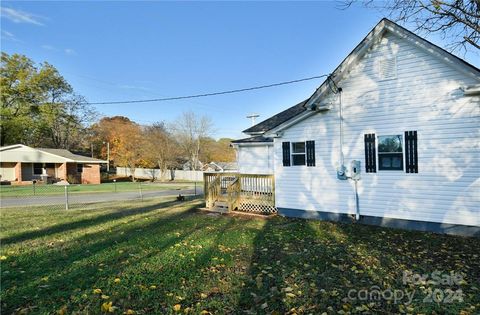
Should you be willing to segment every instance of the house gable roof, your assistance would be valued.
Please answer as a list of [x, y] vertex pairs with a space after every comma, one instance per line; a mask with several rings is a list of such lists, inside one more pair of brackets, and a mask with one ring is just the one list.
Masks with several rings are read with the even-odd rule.
[[480, 69], [464, 60], [452, 54], [440, 47], [426, 40], [403, 27], [385, 18], [383, 18], [367, 35], [339, 65], [332, 73], [330, 77], [325, 80], [308, 99], [245, 130], [242, 132], [252, 135], [261, 135], [269, 131], [274, 129], [278, 131], [292, 125], [288, 122], [310, 110], [315, 108], [316, 103], [322, 98], [325, 92], [328, 92], [328, 80], [331, 79], [337, 83], [345, 76], [356, 62], [361, 59], [369, 47], [370, 47], [387, 31], [409, 41], [423, 49], [429, 53], [435, 55], [442, 60], [478, 79], [480, 82]]
[[243, 131], [245, 133], [253, 135], [257, 134], [261, 134], [278, 126], [301, 113], [307, 110], [305, 106], [304, 106], [307, 100], [305, 100], [267, 119]]
[[319, 87], [305, 103], [305, 107], [309, 107], [323, 95], [328, 89], [328, 80], [331, 79], [337, 84], [364, 55], [369, 48], [386, 32], [388, 32], [407, 40], [429, 53], [434, 55], [441, 60], [474, 77], [480, 81], [480, 69], [473, 65], [449, 52], [386, 18], [383, 18], [366, 36], [340, 64], [324, 82]]
[[54, 149], [34, 148], [20, 144], [6, 146], [0, 148], [0, 162], [11, 162], [34, 163], [62, 163], [66, 162], [89, 163], [106, 163], [106, 161], [80, 155], [74, 154], [67, 150], [61, 149]]

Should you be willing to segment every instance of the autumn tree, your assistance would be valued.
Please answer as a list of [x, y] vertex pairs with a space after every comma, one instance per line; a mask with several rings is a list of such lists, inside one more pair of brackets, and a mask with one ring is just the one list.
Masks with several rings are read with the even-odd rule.
[[186, 112], [182, 113], [170, 127], [181, 150], [184, 155], [193, 169], [200, 169], [199, 157], [201, 148], [201, 140], [209, 136], [213, 129], [213, 125], [211, 119], [205, 116], [199, 116], [190, 110]]
[[385, 1], [363, 0], [346, 0], [342, 2], [342, 8], [349, 8], [354, 4], [359, 3], [366, 7], [374, 9], [379, 9], [387, 13], [389, 17], [397, 22], [413, 24], [416, 32], [431, 33], [437, 33], [449, 41], [448, 48], [453, 51], [473, 51], [478, 52], [480, 49], [480, 0], [474, 0], [389, 0]]
[[143, 152], [144, 150], [144, 157], [148, 163], [149, 167], [161, 169], [164, 172], [169, 169], [176, 168], [179, 153], [178, 144], [175, 140], [173, 135], [168, 131], [164, 123], [155, 123], [150, 126], [144, 127], [143, 132], [145, 142]]
[[201, 140], [201, 145], [200, 160], [207, 162], [234, 162], [236, 159], [236, 154], [235, 149], [231, 146], [231, 142], [233, 139], [226, 138], [222, 138], [218, 140], [218, 141], [212, 138], [205, 138]]
[[144, 153], [144, 148], [146, 143], [142, 133], [142, 128], [137, 124], [126, 117], [120, 116], [108, 117], [103, 118], [98, 122], [92, 126], [93, 134], [93, 143], [96, 148], [101, 148], [100, 155], [106, 159], [107, 154], [105, 145], [108, 141], [110, 149], [110, 160], [117, 166], [126, 167], [130, 169], [133, 181], [135, 181], [135, 177], [134, 172], [136, 167], [144, 167], [147, 163]]

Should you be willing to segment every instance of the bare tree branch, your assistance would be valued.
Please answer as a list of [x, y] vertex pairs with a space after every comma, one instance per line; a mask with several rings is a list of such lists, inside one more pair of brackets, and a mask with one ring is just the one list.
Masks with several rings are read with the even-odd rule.
[[449, 43], [446, 47], [453, 51], [464, 52], [471, 51], [478, 53], [480, 49], [480, 0], [389, 0], [381, 2], [377, 2], [370, 0], [345, 0], [340, 7], [343, 9], [347, 9], [358, 3], [368, 8], [375, 8], [384, 11], [393, 20], [404, 24], [409, 23], [415, 25], [415, 31], [428, 34], [433, 33], [440, 34], [444, 39], [448, 39]]

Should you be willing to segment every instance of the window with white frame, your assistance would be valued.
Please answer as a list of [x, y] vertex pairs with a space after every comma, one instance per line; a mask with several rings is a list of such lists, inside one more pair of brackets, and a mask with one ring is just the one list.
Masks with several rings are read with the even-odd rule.
[[292, 145], [292, 165], [297, 166], [306, 165], [306, 147], [305, 142], [293, 142]]
[[403, 170], [403, 139], [402, 135], [388, 135], [384, 136], [378, 136], [378, 170]]

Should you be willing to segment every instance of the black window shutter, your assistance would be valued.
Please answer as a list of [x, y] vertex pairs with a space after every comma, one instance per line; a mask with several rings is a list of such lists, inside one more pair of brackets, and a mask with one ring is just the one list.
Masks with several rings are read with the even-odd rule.
[[283, 166], [290, 166], [290, 142], [282, 142], [282, 146], [283, 162]]
[[375, 134], [365, 134], [364, 136], [365, 150], [365, 167], [366, 173], [376, 173], [376, 149], [375, 138]]
[[417, 131], [405, 131], [405, 156], [406, 172], [409, 173], [418, 173], [418, 165], [417, 142]]
[[315, 141], [311, 140], [313, 141], [306, 141], [306, 158], [307, 166], [313, 167], [314, 165], [315, 167]]

